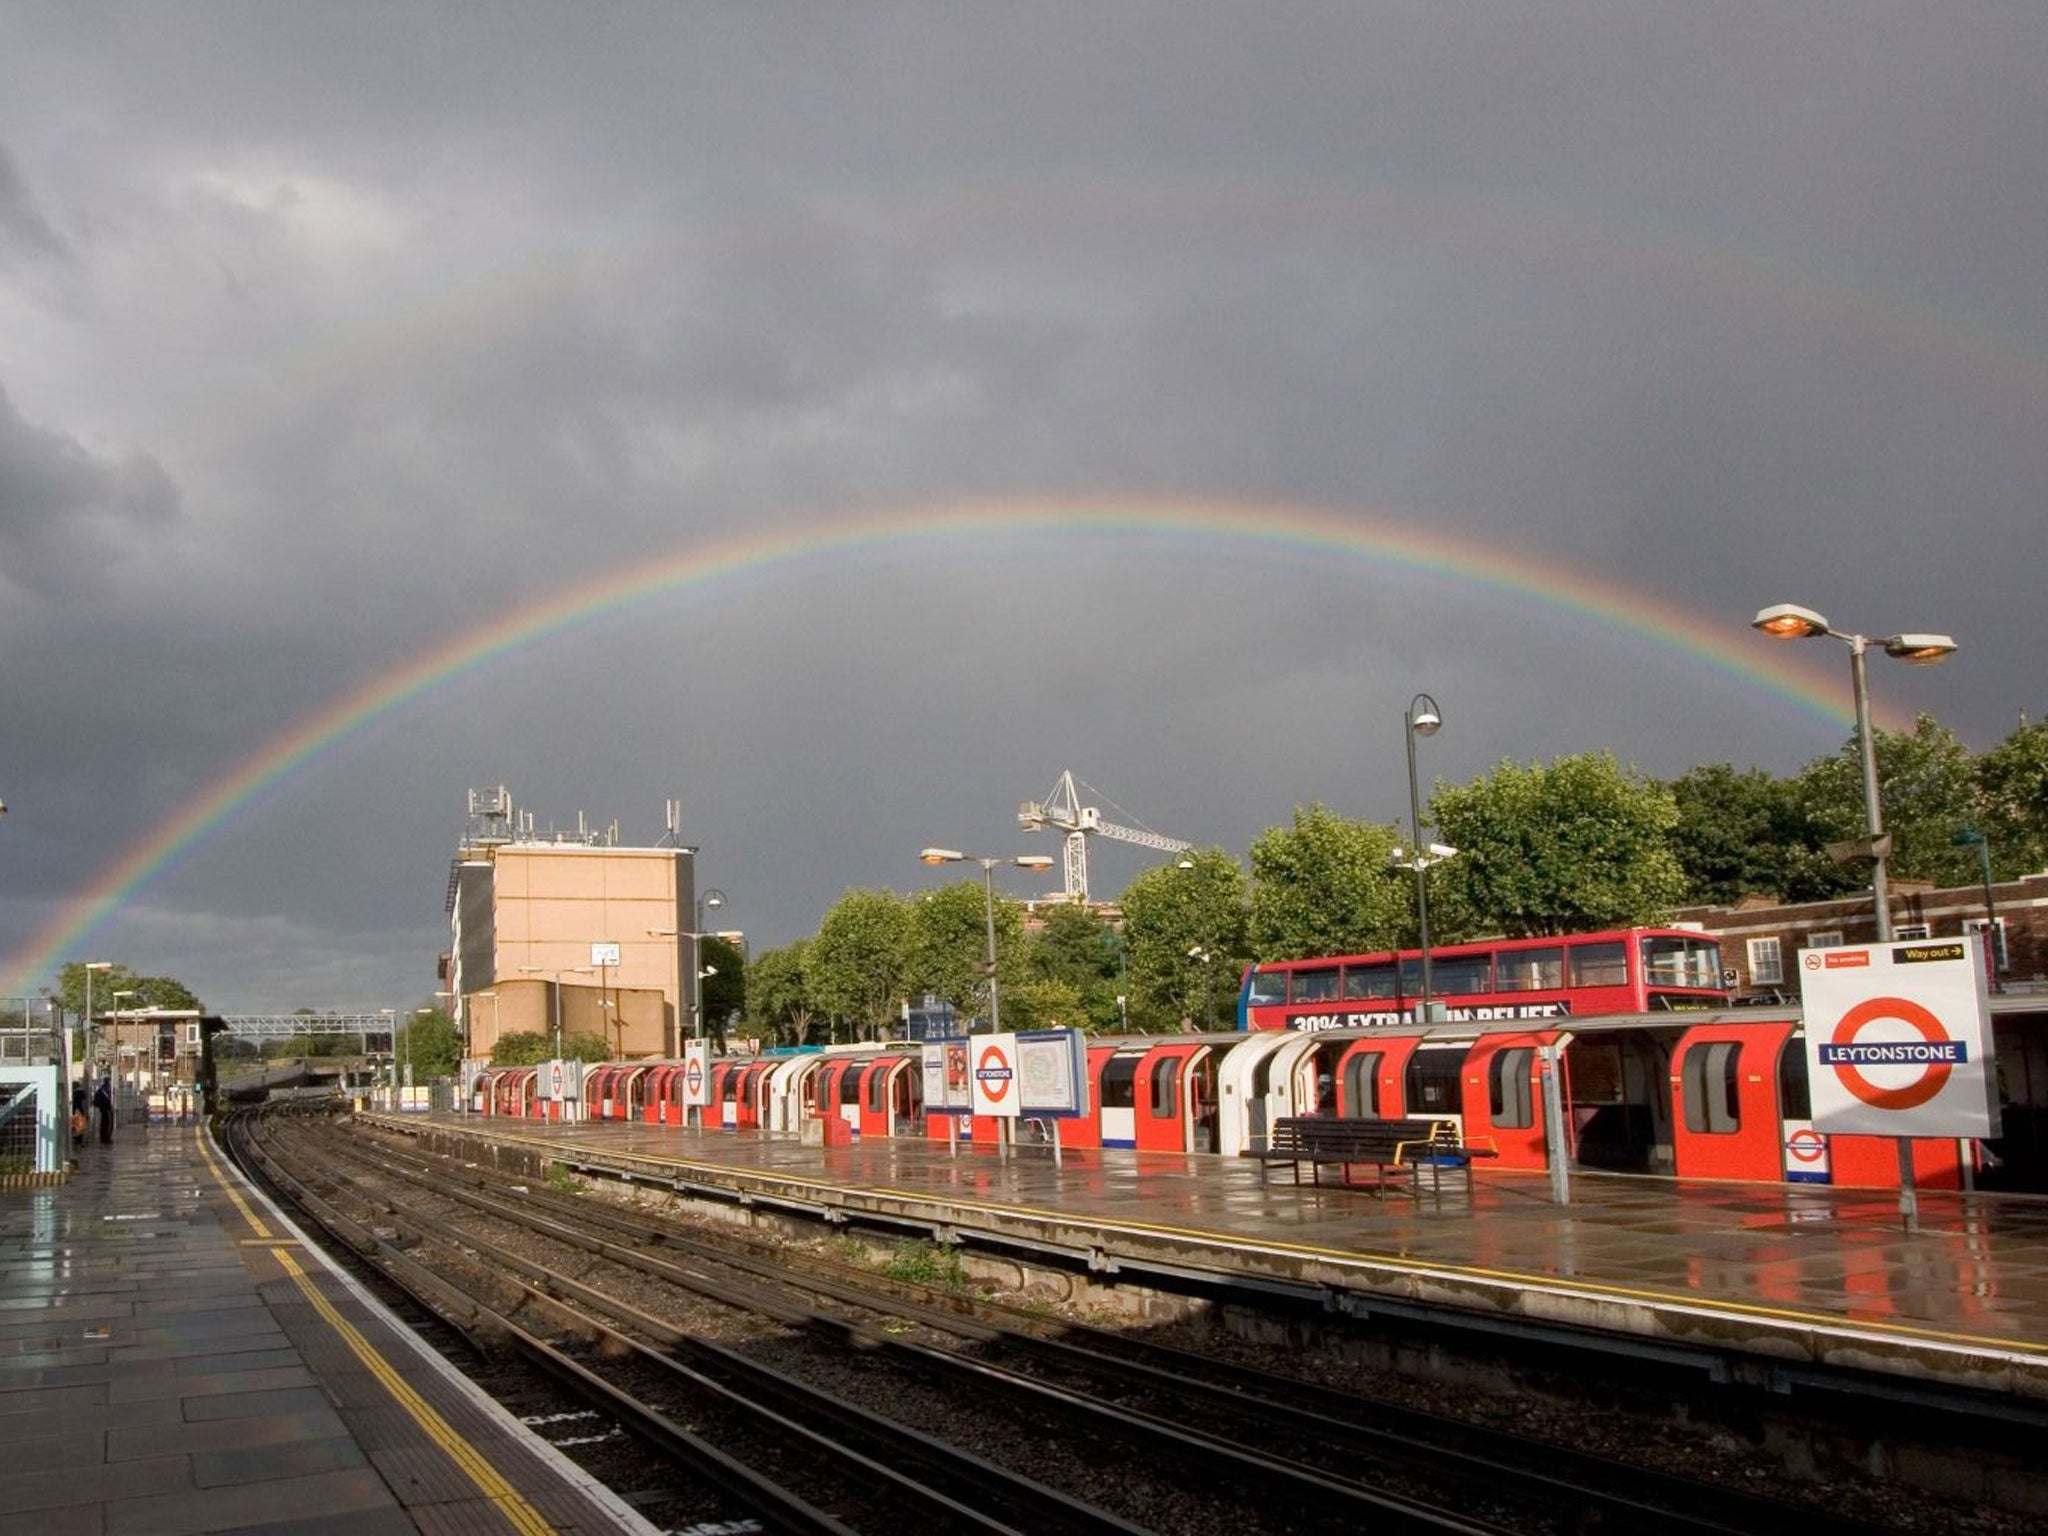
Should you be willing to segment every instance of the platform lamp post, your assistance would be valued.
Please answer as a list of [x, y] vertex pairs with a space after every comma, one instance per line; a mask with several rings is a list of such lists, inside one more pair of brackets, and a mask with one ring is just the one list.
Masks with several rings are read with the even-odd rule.
[[1427, 875], [1428, 866], [1454, 855], [1457, 850], [1447, 845], [1423, 842], [1415, 739], [1435, 735], [1442, 723], [1439, 707], [1431, 696], [1420, 693], [1413, 697], [1403, 716], [1410, 798], [1412, 845], [1405, 860], [1400, 849], [1393, 850], [1393, 867], [1413, 869], [1415, 877], [1420, 959], [1420, 990], [1417, 1020], [1426, 1023], [1433, 1018], [1433, 979], [1428, 920]]
[[580, 966], [557, 969], [535, 966], [520, 966], [519, 971], [524, 974], [539, 974], [550, 976], [553, 998], [552, 1012], [554, 1057], [558, 1060], [562, 1058], [563, 1046], [563, 1034], [561, 1004], [562, 977], [571, 974], [591, 974], [592, 968], [588, 966]]
[[989, 1033], [1000, 1033], [992, 874], [995, 865], [1004, 864], [1035, 871], [1043, 871], [1052, 868], [1053, 859], [1048, 855], [991, 856], [929, 846], [920, 852], [920, 861], [933, 866], [958, 862], [976, 863], [981, 867], [984, 877], [986, 949], [984, 962], [989, 985]]
[[1979, 865], [1986, 916], [1985, 943], [1989, 984], [1992, 991], [2004, 991], [2002, 978], [2005, 962], [2003, 938], [1999, 931], [1993, 893], [1992, 873], [1987, 838], [1981, 830], [1969, 825], [1954, 830], [1950, 838], [1951, 846], [1975, 848]]
[[[1871, 640], [1866, 636], [1834, 630], [1820, 613], [1794, 604], [1780, 604], [1760, 610], [1751, 626], [1774, 639], [1836, 638], [1850, 647], [1857, 741], [1861, 766], [1867, 828], [1866, 842], [1848, 851], [1851, 858], [1868, 857], [1872, 864], [1872, 888], [1878, 942], [1889, 942], [1893, 936], [1888, 894], [1887, 869], [1891, 838], [1884, 832], [1865, 658]], [[1887, 655], [1912, 665], [1934, 665], [1943, 661], [1958, 648], [1951, 637], [1943, 634], [1902, 633], [1877, 641]]]
[[112, 970], [112, 962], [86, 962], [81, 965], [84, 976], [84, 1026], [87, 1075], [91, 1076], [95, 1067], [97, 1033], [93, 1012], [92, 997], [93, 977], [96, 972], [104, 972]]
[[398, 1042], [399, 1014], [394, 1008], [378, 1009], [379, 1016], [391, 1021], [388, 1035], [392, 1056], [391, 1074], [392, 1102], [391, 1106], [394, 1113], [403, 1106], [400, 1094], [400, 1071]]
[[[122, 1000], [134, 998], [137, 994], [133, 989], [122, 989], [111, 992], [112, 1007], [110, 1011], [113, 1033], [113, 1071], [117, 1092], [120, 1085]], [[140, 1053], [138, 1049], [129, 1076], [129, 1088], [132, 1093], [140, 1095]], [[145, 1113], [144, 1124], [148, 1120]]]
[[[1866, 839], [1844, 850], [1850, 859], [1867, 857], [1872, 863], [1872, 887], [1877, 942], [1888, 943], [1893, 937], [1887, 878], [1890, 837], [1884, 832], [1865, 657], [1872, 640], [1860, 634], [1836, 631], [1819, 612], [1793, 604], [1777, 604], [1759, 611], [1751, 626], [1773, 639], [1835, 638], [1848, 645], [1851, 655], [1856, 730], [1866, 814]], [[1911, 665], [1937, 665], [1958, 648], [1952, 638], [1946, 634], [1902, 633], [1877, 641], [1887, 655]], [[1917, 1198], [1910, 1138], [1900, 1137], [1896, 1142], [1901, 1189], [1900, 1210], [1906, 1231], [1917, 1231]]]

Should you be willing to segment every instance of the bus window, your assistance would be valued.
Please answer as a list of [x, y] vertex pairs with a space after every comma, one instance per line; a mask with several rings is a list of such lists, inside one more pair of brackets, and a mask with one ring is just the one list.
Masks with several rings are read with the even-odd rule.
[[1570, 947], [1571, 985], [1577, 987], [1621, 986], [1627, 983], [1627, 951], [1624, 943], [1618, 941], [1577, 945]]
[[1461, 1067], [1468, 1048], [1462, 1045], [1443, 1047], [1420, 1047], [1411, 1054], [1404, 1077], [1405, 1109], [1409, 1116], [1457, 1115], [1461, 1112]]
[[1483, 952], [1478, 954], [1446, 956], [1432, 959], [1431, 972], [1434, 992], [1439, 996], [1476, 994], [1490, 991], [1492, 986], [1492, 954]]
[[1156, 1062], [1151, 1081], [1152, 1115], [1153, 1119], [1173, 1119], [1178, 1117], [1178, 1087], [1182, 1062], [1177, 1058], [1168, 1057]]
[[1339, 969], [1335, 966], [1313, 969], [1303, 968], [1294, 971], [1291, 998], [1295, 1002], [1335, 1001], [1339, 995]]
[[1287, 985], [1288, 973], [1284, 970], [1267, 970], [1259, 969], [1252, 972], [1250, 979], [1250, 989], [1247, 1001], [1250, 1006], [1281, 1004], [1287, 1000]]
[[1397, 996], [1394, 965], [1390, 960], [1367, 964], [1347, 966], [1344, 971], [1344, 997], [1348, 1000], [1376, 1000], [1391, 999]]
[[1712, 940], [1679, 936], [1659, 935], [1642, 938], [1641, 945], [1644, 978], [1647, 985], [1710, 989], [1722, 988], [1719, 944]]
[[1490, 1085], [1490, 1113], [1493, 1126], [1504, 1129], [1526, 1129], [1534, 1125], [1534, 1106], [1531, 1079], [1534, 1051], [1531, 1047], [1512, 1047], [1498, 1050], [1492, 1058]]
[[1733, 1133], [1740, 1129], [1739, 1098], [1739, 1041], [1703, 1041], [1689, 1047], [1681, 1064], [1681, 1082], [1687, 1131], [1698, 1133]]
[[1135, 1107], [1135, 1078], [1139, 1057], [1135, 1055], [1119, 1055], [1111, 1059], [1105, 1066], [1101, 1082], [1101, 1109], [1131, 1109]]
[[1502, 991], [1560, 990], [1564, 984], [1564, 952], [1562, 946], [1502, 952], [1498, 957], [1497, 988]]
[[1342, 1071], [1342, 1103], [1347, 1116], [1355, 1118], [1373, 1118], [1379, 1115], [1378, 1090], [1378, 1072], [1382, 1059], [1382, 1052], [1353, 1053], [1345, 1060]]

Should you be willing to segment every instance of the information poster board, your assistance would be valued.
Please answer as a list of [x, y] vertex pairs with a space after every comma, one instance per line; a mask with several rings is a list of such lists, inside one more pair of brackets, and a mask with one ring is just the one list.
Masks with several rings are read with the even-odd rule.
[[1016, 1035], [1016, 1061], [1019, 1078], [1019, 1113], [1030, 1118], [1076, 1118], [1088, 1112], [1088, 1089], [1084, 1038], [1079, 1030], [1061, 1030], [1022, 1032]]
[[1814, 1128], [1829, 1134], [1855, 1133], [1897, 1137], [1994, 1137], [2000, 1134], [1986, 978], [1975, 936], [1803, 950], [1799, 962]]
[[924, 1083], [924, 1104], [928, 1112], [964, 1113], [972, 1110], [973, 1098], [969, 1059], [970, 1041], [963, 1036], [923, 1042], [921, 1049]]

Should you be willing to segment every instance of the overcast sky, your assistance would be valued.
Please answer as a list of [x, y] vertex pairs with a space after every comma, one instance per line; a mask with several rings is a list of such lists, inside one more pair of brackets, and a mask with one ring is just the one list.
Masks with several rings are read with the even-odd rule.
[[[1847, 738], [1845, 651], [1811, 642], [1795, 661], [1746, 629], [1759, 606], [1796, 600], [1860, 632], [1952, 631], [1963, 649], [1942, 669], [1871, 668], [1887, 718], [1929, 710], [1981, 751], [2042, 710], [2048, 411], [2048, 6], [2016, 5], [1094, 4], [0, 4], [0, 952], [12, 969], [210, 791], [355, 693], [549, 599], [751, 536], [787, 553], [851, 518], [895, 518], [904, 536], [694, 582], [504, 652], [340, 735], [185, 844], [59, 953], [178, 976], [222, 1012], [410, 1005], [430, 997], [467, 791], [503, 783], [542, 826], [617, 822], [626, 843], [657, 841], [667, 799], [757, 947], [805, 935], [848, 887], [929, 885], [919, 847], [1057, 853], [1014, 814], [1071, 767], [1110, 817], [1233, 851], [1307, 801], [1385, 822], [1406, 815], [1403, 708], [1422, 689], [1444, 710], [1422, 773], [1462, 783], [1498, 764], [1603, 748], [1660, 776], [1713, 760], [1789, 773]], [[918, 521], [944, 509], [1114, 507], [1217, 513], [1238, 536], [1005, 523], [917, 538]], [[1659, 606], [1706, 647], [1612, 627], [1567, 601], [1566, 579]], [[1360, 530], [1354, 548], [1290, 544], [1288, 509], [1316, 509]], [[1799, 664], [1831, 715], [1741, 670]], [[1096, 893], [1111, 895], [1147, 856], [1099, 844]], [[1551, 597], [1468, 576], [1485, 556], [1557, 587]], [[1431, 541], [1438, 569], [1375, 557], [1400, 537]]]

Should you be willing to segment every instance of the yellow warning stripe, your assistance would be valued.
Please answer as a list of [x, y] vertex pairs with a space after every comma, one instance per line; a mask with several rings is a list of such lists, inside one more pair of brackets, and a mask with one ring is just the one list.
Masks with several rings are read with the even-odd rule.
[[[548, 1536], [555, 1528], [521, 1494], [427, 1402], [399, 1376], [389, 1362], [324, 1296], [285, 1245], [290, 1240], [272, 1240], [271, 1252], [319, 1315], [338, 1334], [365, 1367], [522, 1536]], [[203, 1158], [240, 1213], [261, 1238], [270, 1236], [266, 1226], [221, 1172], [202, 1127], [196, 1134]]]

